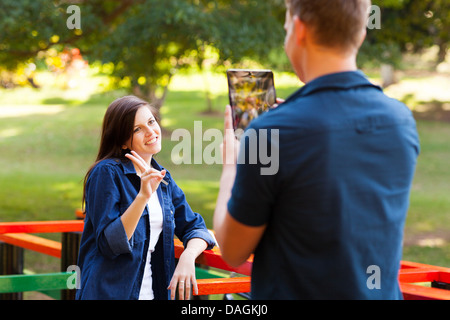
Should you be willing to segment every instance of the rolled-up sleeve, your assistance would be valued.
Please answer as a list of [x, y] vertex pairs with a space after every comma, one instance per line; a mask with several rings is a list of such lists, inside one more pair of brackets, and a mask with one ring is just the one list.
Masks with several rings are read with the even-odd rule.
[[120, 217], [121, 216], [120, 199], [120, 194], [118, 186], [119, 181], [116, 177], [116, 174], [110, 166], [105, 165], [103, 166], [95, 167], [90, 174], [86, 188], [86, 215], [92, 224], [95, 234], [97, 247], [100, 253], [106, 257], [112, 259], [121, 254], [131, 253], [132, 248], [131, 244], [128, 239]]

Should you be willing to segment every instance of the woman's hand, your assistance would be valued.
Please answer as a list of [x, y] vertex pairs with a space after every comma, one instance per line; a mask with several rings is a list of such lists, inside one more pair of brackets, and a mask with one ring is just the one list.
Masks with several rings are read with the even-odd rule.
[[178, 286], [178, 296], [180, 300], [188, 300], [190, 297], [191, 288], [194, 294], [198, 294], [198, 288], [195, 273], [195, 260], [207, 247], [207, 243], [202, 239], [194, 238], [188, 241], [187, 247], [180, 256], [178, 263], [171, 280], [168, 288], [171, 292], [171, 300], [175, 299], [176, 290]]
[[180, 257], [176, 267], [175, 271], [168, 288], [171, 292], [171, 300], [175, 299], [176, 290], [178, 286], [178, 296], [180, 300], [187, 300], [190, 298], [190, 294], [191, 288], [196, 295], [198, 293], [198, 289], [196, 281], [195, 272], [195, 262], [196, 256], [188, 251], [186, 249]]
[[151, 168], [151, 166], [144, 161], [135, 151], [131, 151], [131, 154], [126, 154], [125, 156], [132, 161], [139, 170], [141, 174], [141, 187], [139, 193], [143, 198], [149, 199], [154, 191], [156, 190], [164, 177], [166, 173], [166, 170], [159, 171], [155, 169]]
[[153, 193], [158, 187], [167, 172], [164, 170], [160, 172], [151, 168], [135, 151], [131, 151], [132, 154], [126, 154], [126, 157], [132, 161], [137, 169], [141, 172], [141, 186], [138, 194], [132, 203], [124, 213], [120, 217], [125, 231], [127, 235], [128, 240], [130, 240], [133, 234], [146, 205], [147, 205], [148, 201]]

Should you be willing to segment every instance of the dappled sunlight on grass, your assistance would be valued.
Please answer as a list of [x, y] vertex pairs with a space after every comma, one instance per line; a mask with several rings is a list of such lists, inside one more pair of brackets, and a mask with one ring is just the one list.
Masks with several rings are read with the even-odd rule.
[[422, 247], [441, 247], [445, 246], [447, 242], [446, 241], [445, 239], [437, 237], [432, 237], [430, 238], [421, 239], [418, 241], [418, 245]]
[[402, 78], [401, 81], [396, 84], [392, 85], [384, 90], [387, 95], [404, 102], [414, 111], [426, 111], [428, 107], [423, 104], [435, 101], [438, 102], [450, 102], [450, 76], [446, 75], [433, 75], [433, 76], [410, 78]]
[[0, 138], [7, 138], [14, 137], [22, 133], [22, 130], [19, 128], [8, 128], [10, 129], [6, 129], [0, 130]]
[[6, 105], [0, 105], [0, 118], [14, 118], [27, 116], [37, 114], [50, 115], [62, 112], [66, 107], [63, 105]]

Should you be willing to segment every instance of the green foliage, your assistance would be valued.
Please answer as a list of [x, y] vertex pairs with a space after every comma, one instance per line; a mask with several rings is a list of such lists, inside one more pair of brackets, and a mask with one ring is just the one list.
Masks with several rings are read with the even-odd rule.
[[61, 29], [65, 20], [59, 19], [62, 23], [58, 24], [58, 18], [62, 18], [62, 10], [54, 5], [52, 1], [38, 0], [25, 0], [21, 1], [7, 0], [3, 0], [1, 4], [0, 17], [0, 28], [2, 31], [0, 34], [0, 65], [6, 66], [12, 68], [22, 61], [33, 57], [38, 51], [47, 49], [50, 44], [50, 39], [54, 34], [55, 30]]
[[445, 56], [450, 38], [450, 2], [446, 0], [373, 0], [373, 5], [378, 5], [381, 9], [381, 29], [368, 30], [367, 38], [362, 48], [360, 58], [360, 62], [373, 61], [377, 61], [397, 65], [401, 62], [401, 54], [407, 51], [418, 52], [435, 44], [440, 47], [440, 57], [437, 59], [442, 61]]
[[[129, 78], [129, 85], [137, 95], [146, 97], [159, 106], [164, 99], [172, 76], [179, 70], [196, 65], [200, 66], [205, 58], [205, 48], [212, 44], [218, 51], [218, 63], [227, 60], [237, 61], [245, 57], [257, 59], [266, 55], [282, 38], [281, 30], [276, 28], [278, 21], [271, 16], [269, 4], [252, 1], [213, 1], [194, 1], [180, 0], [166, 1], [154, 0], [135, 4], [132, 8], [122, 15], [121, 20], [104, 40], [94, 45], [96, 56], [104, 62], [112, 62], [115, 66], [113, 75], [121, 79]], [[266, 26], [261, 26], [260, 21], [267, 21]]]
[[[12, 70], [24, 63], [33, 61], [35, 57], [50, 48], [61, 50], [67, 46], [78, 47], [85, 58], [91, 62], [99, 61], [110, 66], [109, 73], [119, 87], [125, 87], [134, 93], [154, 102], [158, 107], [165, 100], [168, 86], [174, 74], [180, 70], [196, 66], [201, 70], [206, 59], [210, 65], [229, 65], [249, 58], [266, 66], [285, 70], [290, 68], [283, 49], [285, 7], [284, 0], [268, 0], [264, 1], [248, 0], [123, 0], [95, 0], [74, 2], [81, 10], [81, 30], [67, 28], [66, 22], [71, 14], [66, 11], [71, 2], [52, 0], [2, 0], [0, 7], [0, 66]], [[373, 61], [399, 64], [403, 51], [417, 51], [435, 44], [439, 46], [439, 62], [445, 58], [450, 38], [450, 2], [446, 0], [373, 0], [373, 4], [381, 8], [381, 29], [369, 30], [359, 58], [361, 63]], [[206, 54], [211, 47], [215, 50], [214, 60]]]
[[12, 0], [4, 0], [0, 16], [0, 29], [8, 31], [0, 35], [1, 45], [0, 64], [12, 69], [20, 63], [34, 57], [39, 52], [56, 45], [60, 48], [71, 45], [79, 47], [83, 55], [91, 61], [114, 64], [111, 74], [121, 86], [126, 86], [136, 94], [153, 101], [160, 106], [165, 97], [170, 79], [178, 70], [195, 65], [201, 65], [205, 58], [205, 47], [212, 45], [218, 49], [218, 64], [224, 60], [237, 61], [245, 57], [256, 59], [266, 57], [271, 50], [283, 42], [282, 28], [277, 15], [280, 11], [272, 10], [274, 5], [280, 6], [280, 0], [261, 2], [250, 0], [217, 1], [199, 0], [134, 0], [122, 1], [108, 0], [104, 1], [94, 0], [77, 3], [81, 12], [81, 30], [69, 30], [66, 26], [66, 21], [70, 14], [65, 12], [69, 4], [58, 1], [40, 0], [27, 0], [19, 2]]
[[231, 59], [236, 61], [244, 57], [263, 58], [268, 55], [273, 48], [281, 46], [284, 38], [283, 29], [273, 3], [269, 1], [230, 1], [222, 1], [227, 4], [216, 4], [215, 14], [210, 17], [217, 23], [210, 23], [211, 28], [211, 42], [223, 55], [223, 59]]

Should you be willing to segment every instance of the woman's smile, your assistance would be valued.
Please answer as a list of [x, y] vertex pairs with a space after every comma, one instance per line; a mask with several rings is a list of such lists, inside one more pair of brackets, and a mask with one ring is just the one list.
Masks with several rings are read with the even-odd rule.
[[158, 136], [155, 137], [145, 143], [145, 145], [151, 145], [157, 142], [158, 138]]

